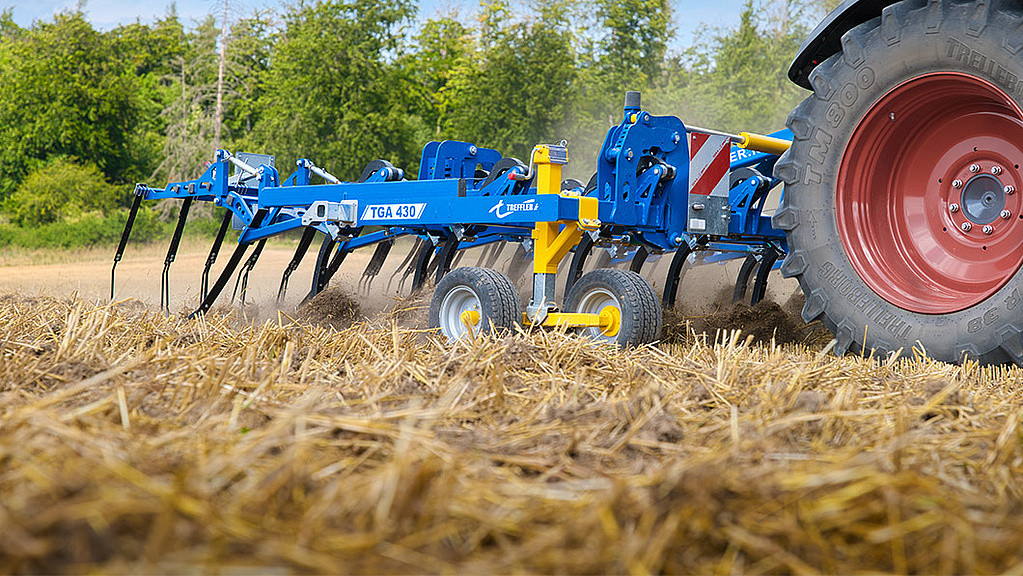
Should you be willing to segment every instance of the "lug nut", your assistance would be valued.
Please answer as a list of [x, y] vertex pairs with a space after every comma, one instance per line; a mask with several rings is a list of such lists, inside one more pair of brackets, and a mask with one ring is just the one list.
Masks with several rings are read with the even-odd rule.
[[1008, 195], [1013, 195], [1015, 191], [1015, 187], [1012, 185], [1008, 185], [1004, 187], [1004, 192]]
[[1002, 169], [1001, 167], [996, 165], [991, 168], [991, 173], [996, 176], [1001, 174], [1002, 173]]
[[1005, 210], [1001, 211], [1000, 215], [1002, 219], [1007, 219], [1011, 218], [1012, 213], [1008, 210]]
[[979, 172], [981, 168], [978, 164], [974, 164], [970, 165], [969, 170], [971, 173], [975, 173]]
[[957, 179], [953, 181], [952, 186], [955, 188], [962, 188], [963, 184], [962, 180]]
[[961, 225], [961, 229], [965, 232], [969, 232], [972, 228], [972, 224], [969, 222], [965, 222]]
[[985, 225], [982, 230], [984, 234], [989, 235], [993, 233], [994, 232], [994, 228], [993, 227], [989, 225]]
[[958, 212], [960, 208], [958, 204], [954, 203], [952, 203], [949, 207], [949, 211], [952, 213], [956, 213]]

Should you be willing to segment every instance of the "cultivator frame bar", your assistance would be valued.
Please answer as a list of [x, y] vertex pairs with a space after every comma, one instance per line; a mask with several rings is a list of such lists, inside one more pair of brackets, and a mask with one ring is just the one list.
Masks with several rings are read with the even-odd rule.
[[[655, 116], [641, 109], [639, 93], [627, 94], [622, 122], [609, 130], [598, 157], [596, 172], [588, 184], [562, 180], [562, 168], [568, 161], [567, 143], [535, 146], [527, 164], [464, 141], [430, 142], [424, 147], [417, 180], [406, 180], [403, 171], [380, 159], [369, 164], [356, 182], [344, 182], [307, 159], [299, 159], [293, 172], [283, 179], [272, 156], [219, 151], [200, 177], [155, 188], [138, 183], [128, 220], [114, 259], [114, 270], [122, 257], [141, 200], [179, 199], [184, 201], [165, 262], [160, 306], [169, 309], [169, 274], [191, 203], [199, 200], [227, 210], [203, 271], [202, 301], [192, 315], [207, 313], [229, 282], [251, 246], [256, 246], [240, 269], [234, 292], [245, 294], [248, 274], [256, 263], [267, 239], [300, 228], [305, 230], [282, 278], [277, 297], [283, 298], [290, 278], [318, 235], [323, 235], [308, 299], [324, 289], [350, 252], [370, 246], [376, 247], [359, 287], [366, 289], [377, 276], [396, 238], [415, 236], [416, 246], [390, 278], [401, 275], [400, 286], [412, 276], [412, 290], [419, 290], [431, 274], [440, 282], [462, 249], [516, 242], [533, 260], [533, 295], [522, 319], [530, 324], [606, 328], [611, 320], [598, 314], [561, 312], [555, 301], [555, 275], [562, 260], [572, 252], [565, 294], [571, 290], [593, 248], [602, 247], [631, 258], [630, 270], [639, 273], [649, 255], [674, 253], [661, 300], [666, 307], [674, 304], [684, 265], [694, 250], [747, 258], [736, 284], [735, 296], [744, 297], [750, 276], [757, 271], [752, 300], [762, 299], [768, 274], [785, 250], [785, 238], [762, 213], [769, 189], [778, 184], [771, 171], [791, 134], [784, 130], [771, 136], [733, 135], [690, 127], [674, 116]], [[211, 286], [208, 278], [231, 222], [241, 235], [228, 263]]]

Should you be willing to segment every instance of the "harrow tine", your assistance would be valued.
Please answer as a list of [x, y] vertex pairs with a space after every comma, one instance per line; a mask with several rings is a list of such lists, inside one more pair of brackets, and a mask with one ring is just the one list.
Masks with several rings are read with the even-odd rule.
[[160, 309], [170, 315], [169, 277], [169, 272], [171, 265], [175, 260], [183, 230], [194, 197], [186, 197], [184, 200], [180, 210], [178, 219], [165, 260], [162, 276], [161, 285], [161, 298]]
[[297, 269], [308, 250], [317, 232], [316, 228], [306, 227], [304, 231], [301, 239], [291, 260], [283, 273], [282, 279], [277, 297], [277, 303], [282, 302], [287, 289], [289, 279], [292, 273]]
[[675, 253], [670, 264], [668, 273], [666, 279], [665, 286], [662, 298], [662, 306], [666, 308], [674, 308], [678, 289], [680, 283], [684, 274], [684, 268], [689, 256], [692, 252], [692, 248], [688, 243], [684, 242]]
[[733, 303], [737, 303], [741, 301], [745, 298], [747, 292], [749, 280], [760, 261], [756, 254], [751, 253], [745, 258], [738, 274], [733, 294]]
[[565, 289], [564, 294], [568, 294], [575, 283], [581, 277], [584, 264], [591, 252], [594, 245], [593, 241], [589, 234], [583, 234], [581, 240], [577, 245], [567, 274]]
[[631, 271], [638, 274], [641, 270], [650, 253], [645, 246], [640, 246], [637, 250], [631, 262], [630, 267]]
[[113, 300], [114, 294], [115, 273], [118, 262], [121, 260], [131, 233], [142, 199], [142, 195], [136, 194], [133, 200], [125, 226], [115, 254], [113, 264], [111, 270], [110, 299]]
[[232, 303], [239, 292], [239, 282], [240, 284], [240, 303], [244, 308], [247, 291], [247, 287], [249, 274], [257, 262], [261, 254], [266, 243], [265, 238], [258, 242], [255, 249], [243, 266], [236, 281], [235, 288], [232, 298]]
[[[207, 313], [221, 293], [243, 257], [250, 243], [239, 243], [227, 264], [210, 290], [197, 309], [190, 314], [188, 318], [193, 318], [199, 315]], [[256, 211], [250, 226], [255, 229], [260, 226], [267, 212], [264, 208]]]
[[217, 234], [206, 261], [202, 275], [201, 282], [201, 298], [205, 299], [208, 292], [209, 284], [209, 274], [212, 267], [217, 259], [228, 228], [233, 220], [233, 213], [228, 210], [225, 214]]
[[755, 305], [765, 298], [768, 279], [770, 273], [775, 263], [779, 257], [779, 253], [774, 247], [769, 245], [765, 251], [754, 283], [753, 292], [751, 299], [751, 305]]
[[460, 240], [454, 235], [447, 237], [444, 243], [442, 249], [435, 257], [432, 266], [436, 268], [435, 277], [435, 283], [439, 283], [445, 274], [450, 271]]

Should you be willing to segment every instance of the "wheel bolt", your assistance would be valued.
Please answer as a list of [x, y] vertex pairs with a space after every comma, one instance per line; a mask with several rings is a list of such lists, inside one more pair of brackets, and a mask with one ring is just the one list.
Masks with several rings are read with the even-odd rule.
[[1002, 173], [1002, 169], [1001, 167], [996, 165], [991, 168], [991, 173], [996, 176], [1001, 174]]
[[971, 173], [975, 173], [979, 172], [981, 168], [978, 164], [974, 164], [970, 165], [969, 170]]
[[984, 234], [989, 235], [993, 233], [994, 232], [994, 228], [993, 227], [989, 225], [985, 225], [982, 230]]
[[965, 222], [961, 225], [961, 229], [965, 232], [969, 232], [972, 228], [972, 224], [969, 222]]
[[1008, 210], [1005, 210], [1001, 211], [1000, 215], [1002, 219], [1007, 219], [1011, 218], [1012, 213]]
[[1004, 192], [1009, 195], [1015, 194], [1014, 193], [1016, 188], [1012, 185], [1008, 185], [1004, 187]]
[[963, 184], [962, 180], [957, 179], [953, 181], [952, 186], [955, 188], [962, 188]]
[[949, 211], [952, 213], [956, 213], [958, 212], [960, 208], [958, 204], [954, 203], [953, 203], [949, 205]]

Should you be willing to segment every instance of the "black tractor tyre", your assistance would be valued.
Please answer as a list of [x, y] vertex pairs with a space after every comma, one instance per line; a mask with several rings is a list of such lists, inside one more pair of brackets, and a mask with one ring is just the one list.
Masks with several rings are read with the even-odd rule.
[[461, 312], [468, 309], [478, 312], [478, 322], [475, 326], [475, 332], [485, 334], [495, 330], [509, 330], [520, 324], [523, 318], [521, 303], [517, 291], [507, 276], [493, 269], [474, 267], [459, 267], [447, 273], [436, 286], [429, 309], [429, 326], [440, 330], [449, 340], [456, 340], [468, 333], [468, 328], [460, 319]]
[[[885, 7], [882, 16], [855, 27], [842, 36], [842, 50], [819, 65], [809, 76], [814, 92], [790, 114], [787, 124], [794, 134], [793, 145], [776, 164], [775, 175], [785, 182], [784, 197], [772, 225], [785, 231], [790, 251], [781, 268], [784, 277], [796, 277], [807, 299], [801, 315], [806, 322], [820, 320], [836, 337], [835, 353], [913, 354], [914, 348], [935, 359], [956, 363], [968, 358], [984, 363], [1023, 362], [1023, 315], [1020, 262], [1023, 257], [1021, 195], [999, 197], [995, 186], [991, 197], [1006, 204], [1001, 216], [980, 214], [969, 233], [960, 234], [964, 209], [952, 206], [965, 181], [940, 176], [958, 172], [957, 162], [973, 168], [969, 155], [976, 152], [980, 175], [989, 176], [998, 157], [1007, 163], [998, 178], [1006, 187], [1020, 188], [1023, 153], [1013, 160], [1006, 151], [1015, 148], [1013, 121], [1023, 127], [1018, 108], [1023, 98], [1023, 6], [1016, 2], [980, 0], [971, 3], [904, 1]], [[990, 279], [979, 273], [966, 279], [984, 288], [962, 287], [952, 274], [931, 273], [959, 257], [952, 248], [961, 245], [964, 253], [990, 255], [984, 234], [1003, 254], [990, 267]], [[999, 136], [979, 134], [972, 152], [965, 146], [972, 136], [955, 119], [976, 110], [957, 109], [956, 93], [962, 101], [982, 101], [991, 93], [990, 112], [1014, 118], [998, 123]], [[933, 245], [949, 247], [946, 254], [922, 259], [912, 250], [885, 250], [889, 241], [854, 243], [843, 238], [884, 238], [889, 224], [894, 238], [934, 229]], [[925, 121], [905, 128], [904, 149], [885, 139], [884, 130], [900, 130], [898, 122], [912, 119], [946, 123], [951, 135], [948, 145], [923, 148], [914, 131], [931, 130]], [[866, 205], [907, 206], [917, 198], [931, 198], [932, 204], [904, 219], [896, 209], [890, 223], [882, 217], [857, 220], [855, 215], [877, 216]], [[918, 268], [946, 283], [917, 283], [912, 274]], [[881, 150], [875, 155], [860, 145], [876, 132]], [[851, 175], [863, 175], [860, 182], [890, 184], [859, 192]], [[899, 181], [906, 175], [930, 174], [933, 178]], [[873, 269], [862, 265], [870, 256], [881, 263]], [[878, 118], [889, 118], [892, 128], [882, 127]], [[919, 226], [902, 236], [907, 223]], [[974, 255], [962, 265], [980, 261]], [[882, 156], [892, 150], [894, 160]]]
[[641, 345], [658, 340], [662, 325], [662, 309], [655, 291], [646, 279], [635, 272], [604, 268], [592, 271], [584, 275], [572, 285], [565, 297], [565, 311], [599, 314], [605, 306], [612, 305], [618, 308], [620, 323], [615, 334], [606, 334], [599, 328], [584, 328], [579, 331], [592, 339], [613, 342], [623, 347]]

